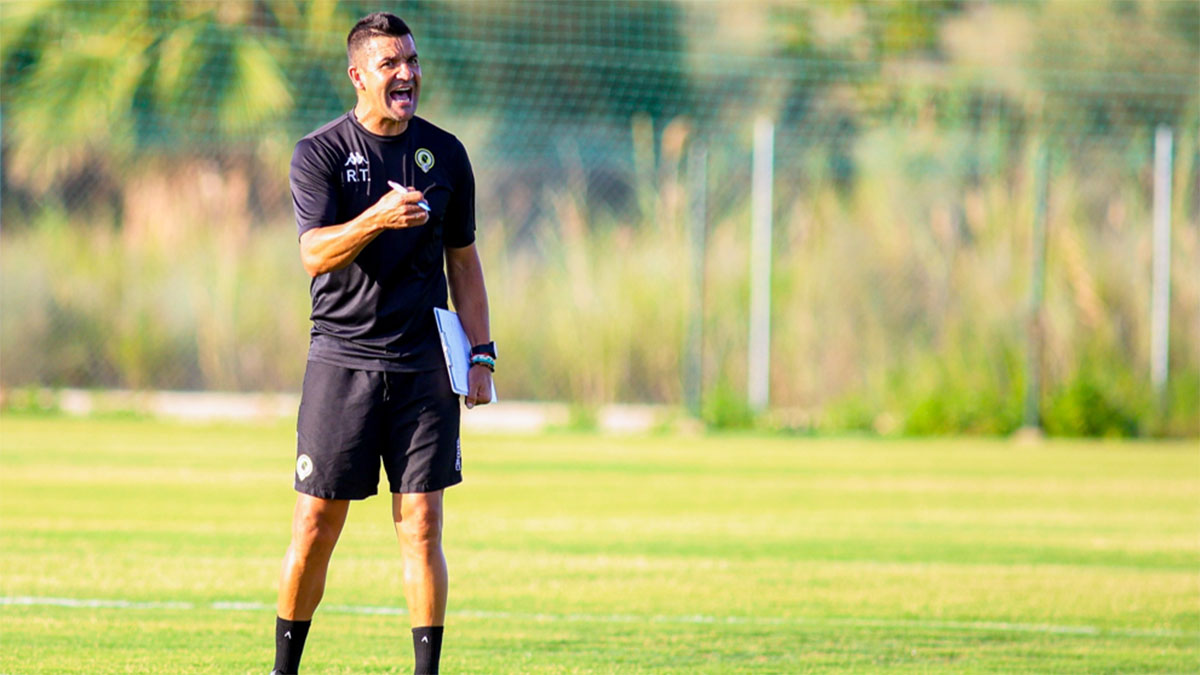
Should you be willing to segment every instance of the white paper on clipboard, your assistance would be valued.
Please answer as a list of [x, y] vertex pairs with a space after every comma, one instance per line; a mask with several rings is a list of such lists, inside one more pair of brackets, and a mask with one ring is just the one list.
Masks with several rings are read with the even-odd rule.
[[[471, 346], [457, 314], [446, 309], [434, 308], [434, 312], [444, 356], [453, 391], [464, 396], [468, 394], [468, 376], [471, 356], [470, 352]], [[492, 381], [491, 402], [495, 402], [497, 398], [494, 381]]]

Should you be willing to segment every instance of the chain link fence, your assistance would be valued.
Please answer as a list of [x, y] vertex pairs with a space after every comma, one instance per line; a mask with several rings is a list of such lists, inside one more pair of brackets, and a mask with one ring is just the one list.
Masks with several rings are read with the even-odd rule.
[[[498, 381], [503, 398], [569, 401], [583, 408], [614, 401], [683, 404], [719, 425], [747, 420], [752, 135], [755, 119], [774, 122], [769, 416], [786, 427], [914, 432], [1007, 432], [1020, 425], [1031, 371], [1039, 376], [1032, 395], [1048, 429], [1065, 433], [1196, 433], [1200, 428], [1200, 168], [1200, 5], [1190, 1], [687, 2], [537, 1], [384, 2], [76, 2], [17, 0], [0, 4], [2, 171], [0, 175], [0, 384], [9, 391], [29, 386], [280, 391], [298, 389], [307, 345], [308, 281], [299, 264], [286, 181], [294, 141], [354, 105], [345, 70], [344, 35], [359, 15], [385, 8], [412, 25], [425, 72], [420, 114], [461, 137], [472, 156], [479, 185], [479, 237], [502, 362]], [[1173, 132], [1169, 365], [1161, 392], [1150, 383], [1154, 134], [1162, 126]], [[1039, 206], [1045, 235], [1034, 238]]]

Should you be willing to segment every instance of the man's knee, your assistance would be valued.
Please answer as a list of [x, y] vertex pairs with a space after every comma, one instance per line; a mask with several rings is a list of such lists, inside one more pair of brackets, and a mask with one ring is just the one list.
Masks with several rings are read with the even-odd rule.
[[345, 519], [344, 509], [341, 505], [323, 500], [311, 499], [298, 504], [293, 521], [293, 545], [305, 550], [312, 549], [331, 550], [337, 541]]
[[420, 548], [426, 548], [440, 545], [442, 524], [442, 516], [440, 503], [422, 500], [406, 507], [399, 528], [407, 546]]

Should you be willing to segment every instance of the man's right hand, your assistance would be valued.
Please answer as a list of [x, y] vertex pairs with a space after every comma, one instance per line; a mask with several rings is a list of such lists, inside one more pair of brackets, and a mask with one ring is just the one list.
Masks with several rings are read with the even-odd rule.
[[417, 204], [424, 199], [422, 192], [412, 189], [402, 192], [393, 188], [383, 195], [380, 200], [370, 207], [364, 215], [368, 215], [374, 219], [383, 227], [387, 229], [399, 229], [424, 225], [428, 220], [429, 213]]
[[300, 237], [301, 260], [305, 269], [311, 277], [337, 270], [346, 266], [377, 236], [384, 230], [422, 226], [428, 221], [429, 213], [417, 203], [423, 199], [423, 194], [415, 190], [402, 191], [391, 189], [381, 199], [354, 219], [346, 223], [313, 228], [306, 231]]

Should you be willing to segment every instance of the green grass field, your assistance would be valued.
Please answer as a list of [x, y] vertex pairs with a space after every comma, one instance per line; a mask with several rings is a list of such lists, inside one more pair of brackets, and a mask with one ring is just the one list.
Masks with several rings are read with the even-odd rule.
[[[894, 441], [737, 436], [624, 438], [567, 434], [465, 438], [465, 484], [449, 491], [446, 541], [452, 578], [444, 673], [1187, 672], [1200, 668], [1200, 447], [1195, 443], [1050, 442], [1033, 447], [986, 440]], [[0, 673], [268, 673], [273, 656], [274, 584], [289, 532], [294, 433], [291, 426], [194, 426], [160, 421], [0, 417]], [[353, 508], [305, 654], [305, 673], [411, 673], [411, 648], [387, 499], [376, 497]]]

